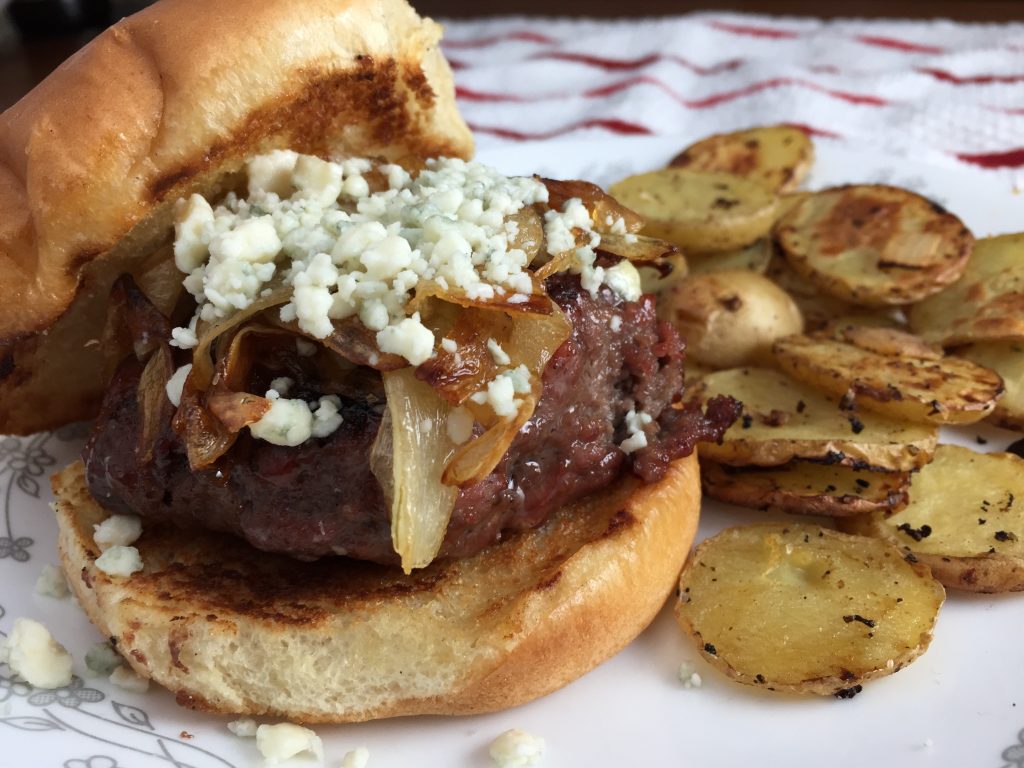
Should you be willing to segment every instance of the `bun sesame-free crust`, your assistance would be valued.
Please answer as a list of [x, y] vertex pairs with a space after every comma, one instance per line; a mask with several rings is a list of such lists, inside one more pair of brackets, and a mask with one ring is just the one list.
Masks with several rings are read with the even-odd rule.
[[671, 464], [664, 480], [646, 486], [631, 477], [561, 510], [539, 528], [512, 536], [470, 558], [436, 562], [407, 576], [396, 570], [336, 557], [307, 563], [258, 551], [232, 536], [148, 525], [137, 543], [145, 568], [129, 578], [111, 578], [97, 568], [93, 526], [109, 515], [89, 495], [79, 463], [54, 476], [61, 559], [70, 584], [95, 626], [116, 641], [119, 650], [135, 670], [173, 691], [182, 705], [214, 712], [280, 717], [306, 722], [349, 722], [411, 714], [469, 714], [509, 708], [560, 688], [620, 650], [649, 624], [671, 593], [695, 535], [701, 494], [696, 454]]
[[110, 285], [120, 274], [133, 271], [170, 240], [173, 204], [194, 191], [213, 197], [234, 183], [246, 157], [280, 147], [321, 155], [372, 156], [413, 165], [423, 158], [440, 155], [470, 157], [473, 139], [456, 110], [451, 73], [439, 49], [440, 26], [417, 15], [404, 0], [164, 0], [114, 25], [66, 62], [32, 92], [0, 116], [0, 380], [0, 432], [27, 433], [93, 414], [104, 386], [106, 351], [100, 343]]

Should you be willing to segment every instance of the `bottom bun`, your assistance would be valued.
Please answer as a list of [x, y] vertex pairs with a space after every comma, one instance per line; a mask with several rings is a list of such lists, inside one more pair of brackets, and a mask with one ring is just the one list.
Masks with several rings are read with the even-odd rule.
[[438, 562], [407, 576], [379, 566], [338, 558], [306, 563], [258, 551], [227, 535], [150, 525], [137, 543], [145, 569], [127, 578], [110, 577], [95, 566], [100, 552], [92, 537], [93, 526], [109, 515], [88, 493], [80, 462], [54, 476], [62, 562], [69, 581], [93, 623], [111, 638], [134, 670], [175, 692], [181, 705], [214, 712], [280, 717], [303, 722], [349, 722], [412, 714], [472, 714], [511, 707], [554, 691], [601, 663], [629, 643], [652, 621], [672, 589], [692, 543], [699, 515], [700, 490], [696, 456], [675, 462], [661, 482], [644, 486], [632, 478], [561, 510], [540, 528], [510, 537], [470, 558]]

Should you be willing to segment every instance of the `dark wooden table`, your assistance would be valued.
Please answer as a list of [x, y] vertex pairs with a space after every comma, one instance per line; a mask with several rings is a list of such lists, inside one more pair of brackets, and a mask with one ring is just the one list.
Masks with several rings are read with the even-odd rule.
[[[478, 0], [411, 0], [422, 13], [438, 17], [459, 18], [514, 14], [545, 16], [582, 16], [608, 18], [670, 15], [700, 10], [725, 10], [775, 14], [832, 17], [841, 15], [870, 18], [947, 18], [967, 22], [995, 22], [1024, 21], [1024, 0], [848, 0], [842, 3], [831, 3], [813, 0], [563, 0], [557, 4], [546, 0], [513, 0], [507, 3], [483, 3]], [[95, 34], [94, 30], [77, 34], [25, 41], [9, 40], [0, 47], [0, 110], [6, 109]]]

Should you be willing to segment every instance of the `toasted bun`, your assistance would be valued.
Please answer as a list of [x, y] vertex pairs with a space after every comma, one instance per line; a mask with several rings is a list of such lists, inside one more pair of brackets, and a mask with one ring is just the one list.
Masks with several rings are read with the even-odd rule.
[[674, 586], [695, 534], [701, 500], [696, 455], [672, 464], [664, 481], [646, 486], [631, 478], [561, 511], [539, 529], [511, 537], [471, 558], [436, 563], [409, 576], [378, 566], [337, 558], [308, 563], [259, 552], [233, 538], [204, 532], [149, 527], [137, 544], [146, 568], [129, 578], [111, 578], [96, 568], [93, 526], [108, 515], [89, 495], [79, 463], [54, 476], [62, 564], [72, 587], [96, 627], [111, 638], [134, 669], [175, 692], [182, 705], [215, 712], [280, 717], [306, 722], [348, 722], [411, 714], [472, 714], [511, 707], [559, 689], [623, 648], [649, 624]]
[[193, 192], [214, 195], [230, 183], [247, 156], [279, 147], [325, 155], [376, 156], [407, 164], [428, 156], [471, 156], [473, 139], [456, 111], [451, 73], [439, 50], [440, 26], [419, 16], [402, 0], [165, 0], [113, 26], [65, 63], [31, 93], [0, 116], [0, 382], [0, 432], [26, 433], [92, 415], [105, 383], [100, 337], [111, 282], [120, 274], [134, 269], [170, 238], [173, 202]]

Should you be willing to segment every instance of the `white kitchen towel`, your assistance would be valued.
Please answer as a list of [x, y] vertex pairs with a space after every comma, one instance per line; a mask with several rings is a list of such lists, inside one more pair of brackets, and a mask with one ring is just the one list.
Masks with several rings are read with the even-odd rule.
[[571, 137], [582, 139], [619, 134], [699, 136], [761, 124], [788, 123], [804, 127], [808, 132], [863, 148], [944, 165], [971, 165], [1024, 187], [1024, 23], [972, 25], [942, 21], [922, 22], [807, 19], [728, 14], [693, 15], [634, 21], [558, 20], [523, 18], [447, 22], [444, 49], [453, 66], [461, 109], [482, 147], [511, 142]]

